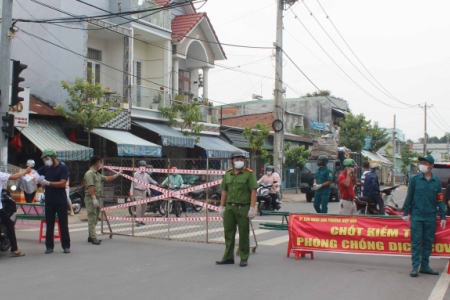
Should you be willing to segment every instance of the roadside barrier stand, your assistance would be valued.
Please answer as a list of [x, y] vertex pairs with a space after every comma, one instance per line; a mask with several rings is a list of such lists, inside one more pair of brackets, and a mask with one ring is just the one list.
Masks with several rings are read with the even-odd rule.
[[[289, 239], [287, 251], [287, 258], [293, 253], [297, 260], [309, 253], [313, 260], [313, 251], [328, 252], [347, 254], [385, 255], [392, 256], [411, 256], [410, 229], [410, 224], [397, 216], [352, 216], [325, 214], [291, 213], [289, 219]], [[450, 228], [441, 229], [437, 220], [436, 234], [433, 245], [431, 257], [450, 259]], [[450, 268], [446, 271], [450, 274]]]
[[277, 215], [282, 216], [282, 224], [278, 223], [270, 222], [260, 223], [260, 229], [279, 230], [288, 230], [288, 226], [289, 222], [288, 223], [288, 218], [290, 214], [289, 212], [275, 211], [266, 210], [262, 210], [261, 215]]
[[[46, 224], [45, 215], [45, 205], [36, 203], [28, 203], [16, 202], [17, 211], [16, 214], [16, 225], [21, 226], [34, 227], [39, 224], [39, 235], [38, 242], [41, 243], [42, 239], [46, 239], [45, 233], [43, 229]], [[60, 239], [60, 231], [61, 233], [59, 221], [56, 218], [55, 222], [58, 229], [58, 233], [54, 235], [54, 239]]]
[[[143, 159], [135, 158], [105, 158], [103, 171], [104, 175], [112, 175], [123, 170], [121, 177], [112, 182], [105, 184], [104, 206], [101, 210], [102, 221], [101, 226], [102, 233], [110, 236], [117, 235], [182, 241], [224, 244], [223, 220], [218, 214], [220, 198], [218, 190], [224, 175], [229, 166], [229, 159], [167, 159], [149, 158]], [[151, 177], [160, 184], [173, 172], [172, 167], [177, 167], [176, 173], [182, 177], [185, 185], [176, 189], [165, 188], [135, 179], [133, 174], [139, 170], [138, 163], [141, 159], [147, 162], [146, 172], [151, 172]], [[144, 199], [136, 200], [128, 195], [132, 182], [139, 183], [150, 189], [153, 192]], [[147, 210], [143, 218], [136, 216], [136, 205], [147, 204]], [[257, 244], [255, 236], [255, 245], [251, 246], [252, 252], [256, 250]], [[155, 217], [153, 213], [159, 213], [163, 217]], [[169, 177], [167, 184], [169, 184], [173, 177]]]

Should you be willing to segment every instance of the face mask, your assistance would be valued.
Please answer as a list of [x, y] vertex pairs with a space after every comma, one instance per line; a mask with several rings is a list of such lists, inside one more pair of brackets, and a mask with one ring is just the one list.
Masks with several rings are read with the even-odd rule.
[[419, 171], [423, 173], [427, 173], [428, 171], [428, 169], [429, 167], [425, 165], [419, 165]]
[[99, 167], [98, 171], [100, 171], [103, 167], [102, 163]]
[[44, 162], [46, 166], [51, 167], [53, 166], [53, 160], [51, 159], [47, 159], [49, 160], [45, 160]]
[[145, 171], [145, 167], [140, 167], [140, 173], [144, 173]]
[[244, 166], [244, 162], [242, 161], [238, 161], [234, 162], [234, 168], [238, 169], [242, 169]]
[[266, 173], [267, 175], [271, 175], [272, 173], [272, 171], [267, 171]]

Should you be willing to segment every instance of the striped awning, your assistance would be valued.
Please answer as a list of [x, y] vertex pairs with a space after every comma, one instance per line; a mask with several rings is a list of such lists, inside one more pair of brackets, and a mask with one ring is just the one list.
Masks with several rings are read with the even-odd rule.
[[162, 157], [162, 147], [158, 145], [145, 140], [127, 131], [114, 130], [106, 129], [95, 129], [91, 132], [111, 141], [117, 144], [118, 156], [138, 156], [145, 157], [143, 156]]
[[162, 142], [163, 146], [176, 146], [181, 147], [194, 148], [195, 138], [191, 136], [186, 136], [182, 133], [174, 129], [167, 125], [163, 124], [159, 124], [140, 121], [133, 121], [133, 124], [139, 126], [156, 133], [161, 137]]
[[208, 158], [230, 158], [233, 151], [242, 151], [247, 159], [249, 157], [249, 153], [238, 148], [216, 137], [200, 137], [200, 141], [196, 146], [203, 148], [206, 152]]
[[391, 167], [392, 165], [392, 164], [388, 159], [377, 153], [372, 152], [367, 150], [362, 150], [361, 153], [364, 156], [368, 157], [370, 162], [375, 162], [380, 164], [383, 166]]
[[[220, 133], [227, 139], [228, 139], [233, 146], [240, 148], [250, 149], [251, 148], [249, 144], [248, 145], [248, 141], [244, 136], [243, 138], [242, 132], [237, 132], [224, 130]], [[264, 144], [263, 149], [266, 150], [273, 150], [273, 146], [271, 142], [266, 138]]]
[[57, 155], [57, 159], [60, 161], [87, 161], [93, 154], [93, 149], [72, 142], [65, 136], [58, 123], [52, 120], [30, 119], [29, 122], [29, 126], [20, 131], [24, 135], [38, 148], [42, 151], [46, 149], [51, 149], [55, 151]]

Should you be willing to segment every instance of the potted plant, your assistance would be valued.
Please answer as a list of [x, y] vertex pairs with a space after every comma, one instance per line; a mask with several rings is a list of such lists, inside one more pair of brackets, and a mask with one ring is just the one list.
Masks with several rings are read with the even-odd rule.
[[153, 97], [153, 103], [160, 103], [162, 99], [161, 93], [158, 93], [157, 95]]
[[179, 101], [184, 102], [184, 95], [180, 94], [176, 94], [175, 99], [175, 100]]

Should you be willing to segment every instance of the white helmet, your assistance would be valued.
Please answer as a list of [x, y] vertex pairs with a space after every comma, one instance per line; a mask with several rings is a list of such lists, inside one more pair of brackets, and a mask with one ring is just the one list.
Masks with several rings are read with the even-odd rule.
[[377, 163], [374, 163], [370, 164], [370, 169], [380, 169], [380, 165]]
[[26, 164], [27, 167], [34, 167], [35, 165], [35, 161], [31, 159], [29, 159]]

